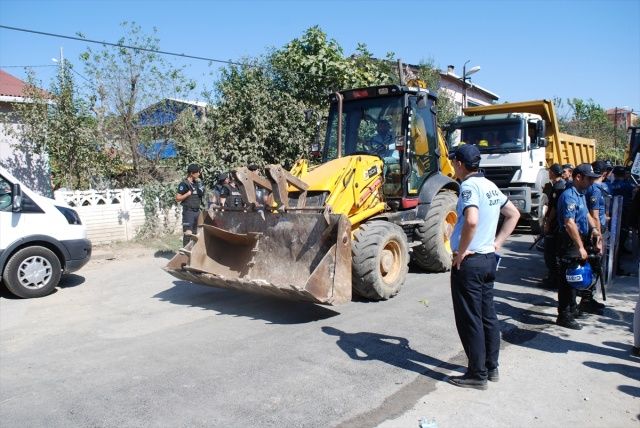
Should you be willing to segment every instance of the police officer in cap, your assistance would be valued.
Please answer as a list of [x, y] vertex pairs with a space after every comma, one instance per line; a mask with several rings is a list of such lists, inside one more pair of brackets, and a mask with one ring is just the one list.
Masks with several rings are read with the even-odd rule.
[[190, 164], [187, 169], [187, 177], [179, 184], [175, 200], [182, 205], [183, 244], [185, 247], [190, 239], [190, 235], [196, 233], [197, 229], [197, 222], [205, 191], [203, 182], [200, 178], [200, 166], [196, 164]]
[[545, 263], [548, 269], [548, 278], [544, 281], [552, 288], [557, 287], [557, 277], [559, 274], [559, 267], [557, 257], [557, 236], [558, 232], [557, 219], [557, 201], [561, 194], [565, 189], [566, 183], [562, 176], [563, 169], [560, 164], [554, 163], [549, 167], [548, 174], [550, 181], [549, 185], [545, 187], [548, 200], [548, 205], [544, 221], [544, 255]]
[[600, 176], [594, 172], [590, 164], [584, 163], [577, 166], [572, 173], [573, 185], [563, 192], [558, 201], [558, 215], [560, 271], [558, 289], [558, 317], [555, 324], [568, 328], [579, 330], [583, 327], [575, 320], [576, 316], [580, 316], [576, 302], [576, 290], [570, 286], [566, 279], [565, 271], [576, 262], [587, 262], [588, 255], [587, 250], [595, 238], [597, 245], [601, 245], [600, 234], [593, 219], [589, 214], [584, 194], [595, 178]]
[[[460, 387], [480, 389], [487, 389], [487, 380], [498, 381], [498, 357], [500, 345], [500, 329], [493, 302], [493, 287], [497, 266], [496, 253], [515, 227], [520, 215], [517, 209], [498, 188], [478, 171], [481, 157], [478, 147], [471, 144], [464, 144], [450, 155], [456, 177], [461, 183], [457, 211], [458, 219], [451, 237], [451, 245], [454, 255], [451, 272], [451, 289], [454, 312], [457, 330], [468, 359], [468, 367], [466, 375], [448, 378], [448, 382]], [[500, 213], [505, 217], [500, 229], [496, 235]]]
[[[593, 172], [600, 177], [594, 179], [592, 184], [585, 193], [585, 198], [589, 213], [594, 221], [595, 225], [600, 237], [603, 237], [607, 229], [607, 223], [605, 205], [605, 200], [608, 196], [608, 187], [603, 185], [603, 181], [606, 177], [607, 171], [606, 161], [600, 160], [592, 163]], [[601, 314], [605, 306], [604, 304], [596, 301], [594, 297], [595, 290], [593, 287], [582, 292], [582, 298], [579, 305], [579, 311]], [[594, 259], [591, 264], [594, 269], [600, 270], [602, 266], [601, 260]]]

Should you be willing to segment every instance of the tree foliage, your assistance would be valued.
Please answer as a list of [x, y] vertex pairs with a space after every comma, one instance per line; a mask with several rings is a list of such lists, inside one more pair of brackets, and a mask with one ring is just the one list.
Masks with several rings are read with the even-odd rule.
[[83, 188], [96, 185], [95, 178], [109, 175], [112, 167], [117, 165], [118, 159], [106, 156], [104, 140], [100, 139], [96, 132], [95, 120], [86, 103], [77, 93], [70, 63], [65, 61], [61, 65], [58, 73], [48, 93], [41, 90], [32, 73], [28, 76], [25, 96], [30, 102], [15, 105], [22, 124], [16, 136], [20, 139], [23, 145], [36, 153], [47, 154], [54, 187]]
[[[577, 98], [566, 99], [569, 113], [567, 117], [561, 117], [559, 121], [561, 130], [563, 132], [596, 140], [596, 155], [598, 159], [609, 159], [617, 163], [622, 163], [624, 156], [624, 152], [626, 148], [626, 130], [615, 126], [608, 118], [605, 110], [591, 99], [585, 101]], [[564, 110], [564, 102], [560, 99], [554, 99], [556, 110], [560, 111]]]
[[[153, 140], [153, 131], [138, 126], [137, 120], [139, 111], [164, 98], [180, 98], [195, 88], [195, 83], [184, 77], [183, 69], [172, 65], [161, 55], [155, 53], [160, 47], [156, 29], [149, 35], [144, 33], [137, 23], [123, 22], [122, 27], [126, 34], [118, 40], [121, 47], [104, 46], [96, 51], [90, 47], [80, 55], [85, 67], [85, 72], [92, 82], [90, 89], [98, 132], [112, 142], [112, 147], [130, 162], [131, 175], [128, 184], [141, 184], [156, 174], [157, 161], [141, 156], [141, 147]], [[123, 45], [139, 48], [135, 49], [127, 48]]]

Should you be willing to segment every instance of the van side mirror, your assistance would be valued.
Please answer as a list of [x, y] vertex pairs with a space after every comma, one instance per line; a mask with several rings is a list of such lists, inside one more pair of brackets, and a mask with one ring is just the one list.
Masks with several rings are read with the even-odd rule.
[[21, 191], [20, 184], [14, 183], [16, 184], [12, 184], [12, 212], [21, 212], [22, 210], [22, 193]]
[[544, 120], [539, 120], [537, 123], [537, 143], [538, 147], [546, 147], [548, 142], [545, 136], [546, 134], [546, 124]]

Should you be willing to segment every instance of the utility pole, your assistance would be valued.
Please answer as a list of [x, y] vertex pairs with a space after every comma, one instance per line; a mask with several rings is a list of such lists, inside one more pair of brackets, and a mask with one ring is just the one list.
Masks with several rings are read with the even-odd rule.
[[61, 45], [60, 50], [60, 59], [61, 75], [64, 79], [65, 68], [64, 70], [64, 59], [63, 48]]
[[614, 112], [614, 149], [617, 149], [617, 141], [618, 123], [618, 109], [619, 108], [615, 107]]

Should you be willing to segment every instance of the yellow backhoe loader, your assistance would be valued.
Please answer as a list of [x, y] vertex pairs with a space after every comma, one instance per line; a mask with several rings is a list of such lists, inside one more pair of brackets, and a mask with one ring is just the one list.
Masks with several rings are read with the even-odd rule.
[[165, 268], [171, 275], [184, 280], [216, 287], [229, 288], [333, 305], [351, 301], [352, 292], [372, 300], [386, 300], [398, 292], [406, 277], [410, 260], [424, 270], [435, 272], [447, 271], [451, 265], [449, 238], [455, 223], [458, 183], [451, 178], [453, 172], [447, 156], [447, 149], [436, 123], [436, 98], [429, 90], [410, 85], [389, 85], [342, 91], [331, 95], [326, 137], [321, 151], [322, 163], [312, 168], [307, 161], [301, 159], [289, 172], [278, 165], [267, 166], [263, 175], [244, 167], [232, 171], [246, 204], [236, 208], [213, 207], [204, 216], [203, 223], [191, 242], [172, 259]]

